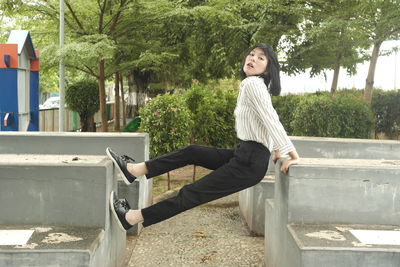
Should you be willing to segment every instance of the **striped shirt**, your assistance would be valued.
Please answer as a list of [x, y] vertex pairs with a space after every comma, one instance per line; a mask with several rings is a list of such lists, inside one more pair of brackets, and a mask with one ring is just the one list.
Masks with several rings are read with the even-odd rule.
[[283, 127], [275, 110], [272, 105], [271, 97], [262, 78], [255, 76], [251, 76], [244, 79], [240, 85], [240, 91], [237, 100], [237, 104], [234, 112], [235, 118], [235, 125], [238, 139], [245, 141], [255, 141], [261, 143], [268, 148], [271, 152], [275, 150], [279, 150], [282, 156], [295, 149]]

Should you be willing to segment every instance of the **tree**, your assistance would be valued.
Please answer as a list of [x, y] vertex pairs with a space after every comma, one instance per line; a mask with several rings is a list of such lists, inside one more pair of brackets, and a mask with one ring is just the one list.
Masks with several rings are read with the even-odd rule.
[[73, 84], [67, 87], [65, 97], [66, 103], [71, 110], [76, 112], [79, 114], [81, 122], [81, 128], [82, 132], [95, 132], [96, 130], [94, 119], [94, 114], [100, 109], [98, 94], [99, 96], [98, 84], [94, 81], [83, 80]]
[[360, 5], [358, 13], [361, 13], [360, 19], [364, 24], [363, 30], [368, 34], [368, 38], [373, 47], [370, 57], [370, 62], [364, 93], [364, 100], [371, 105], [375, 71], [381, 45], [384, 41], [394, 39], [399, 39], [400, 35], [400, 2], [395, 0], [376, 0], [374, 1], [365, 1]]
[[[106, 116], [106, 110], [105, 79], [113, 74], [107, 71], [107, 62], [113, 58], [115, 47], [115, 42], [113, 35], [125, 11], [130, 5], [134, 5], [136, 1], [120, 0], [100, 0], [96, 1], [76, 0], [73, 1], [65, 0], [65, 7], [66, 44], [64, 50], [56, 50], [57, 42], [51, 43], [44, 52], [45, 52], [55, 59], [51, 63], [55, 63], [60, 56], [65, 56], [66, 67], [76, 69], [94, 77], [98, 80], [99, 88], [99, 93], [100, 109], [102, 117], [102, 131], [108, 131], [108, 124]], [[51, 34], [56, 37], [58, 33], [57, 29], [59, 18], [59, 11], [58, 0], [38, 0], [33, 2], [28, 0], [4, 0], [4, 5], [10, 10], [18, 10], [18, 13], [28, 17], [32, 22], [43, 25], [46, 20], [53, 29]]]
[[307, 1], [303, 12], [304, 20], [301, 24], [303, 34], [296, 39], [292, 40], [292, 44], [287, 51], [288, 58], [284, 68], [290, 73], [302, 72], [311, 67], [311, 76], [317, 75], [329, 68], [334, 71], [331, 88], [331, 94], [335, 95], [338, 83], [340, 67], [344, 67], [350, 75], [356, 73], [356, 65], [365, 60], [364, 54], [360, 53], [360, 48], [366, 48], [366, 35], [361, 32], [359, 22], [356, 18], [357, 14], [355, 11], [358, 6], [358, 1]]

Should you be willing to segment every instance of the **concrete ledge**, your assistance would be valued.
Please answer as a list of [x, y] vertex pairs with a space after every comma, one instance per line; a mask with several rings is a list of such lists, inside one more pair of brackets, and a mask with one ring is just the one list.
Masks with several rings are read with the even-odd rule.
[[243, 216], [250, 230], [255, 234], [260, 235], [264, 235], [264, 224], [265, 210], [264, 205], [265, 199], [272, 198], [274, 197], [274, 177], [271, 175], [267, 175], [260, 183], [248, 189], [239, 192], [239, 205]]
[[[384, 160], [400, 160], [400, 141], [384, 140], [358, 139], [332, 138], [304, 137], [290, 137], [303, 161], [304, 158], [318, 158], [341, 159], [357, 159]], [[260, 186], [256, 185], [257, 189], [250, 188], [242, 191], [240, 194], [240, 206], [241, 212], [247, 223], [251, 231], [261, 235], [264, 231], [264, 216], [257, 216], [257, 214], [263, 214], [265, 210], [264, 202], [268, 195], [274, 194], [270, 192], [262, 193], [258, 190]], [[270, 159], [268, 173], [272, 175], [275, 171], [275, 166]]]
[[395, 267], [399, 266], [400, 258], [400, 245], [371, 245], [363, 244], [347, 230], [351, 229], [376, 230], [399, 230], [398, 226], [356, 225], [324, 225], [302, 224], [290, 224], [287, 227], [291, 237], [288, 247], [295, 249], [287, 254], [286, 266], [297, 267], [334, 267], [338, 266], [355, 267], [363, 266], [364, 267]]
[[288, 176], [280, 175], [280, 179], [284, 180], [284, 187], [280, 188], [283, 202], [287, 202], [288, 210], [288, 221], [293, 222], [316, 223], [349, 223], [387, 225], [396, 225], [400, 220], [400, 160], [371, 160], [327, 159], [302, 159], [301, 164], [291, 168]]
[[[391, 248], [378, 246], [366, 248], [359, 244], [354, 245], [355, 240], [347, 236], [341, 248], [336, 242], [333, 247], [317, 238], [311, 241], [304, 237], [313, 229], [317, 234], [328, 230], [332, 232], [332, 225], [342, 227], [339, 231], [343, 232], [347, 228], [362, 224], [365, 229], [399, 229], [399, 213], [400, 207], [398, 197], [400, 170], [400, 161], [328, 159], [303, 159], [301, 164], [292, 167], [287, 175], [279, 172], [281, 161], [277, 162], [274, 201], [266, 201], [265, 232], [265, 262], [267, 267], [291, 267], [348, 266], [352, 267], [359, 266], [381, 267], [386, 266], [397, 266], [399, 259], [400, 248]], [[309, 230], [307, 222], [312, 225]]]
[[[109, 197], [111, 190], [116, 190], [117, 184], [114, 175], [114, 168], [111, 160], [104, 156], [41, 155], [34, 155], [22, 154], [17, 155], [9, 154], [0, 156], [0, 215], [0, 225], [26, 225], [78, 227], [102, 228], [103, 233], [100, 241], [93, 243], [96, 248], [96, 253], [90, 256], [90, 262], [86, 264], [88, 257], [86, 252], [81, 252], [74, 254], [68, 253], [59, 257], [52, 254], [43, 257], [50, 258], [49, 262], [65, 258], [65, 262], [61, 261], [58, 266], [121, 266], [124, 257], [126, 241], [126, 233], [120, 230], [114, 219], [110, 216], [109, 205]], [[18, 251], [18, 258], [14, 263], [15, 254], [2, 254], [7, 261], [12, 260], [10, 264], [5, 266], [25, 266], [19, 264], [19, 259], [42, 257], [44, 253], [39, 250], [31, 255]], [[69, 264], [67, 263], [75, 257], [78, 261], [85, 262], [81, 265]], [[65, 254], [57, 250], [60, 255]]]
[[[147, 133], [92, 133], [66, 132], [62, 133], [56, 132], [0, 132], [0, 154], [15, 154], [70, 155], [74, 157], [81, 155], [94, 155], [105, 156], [105, 148], [111, 147], [120, 154], [124, 154], [130, 156], [139, 162], [148, 160], [149, 154], [149, 138]], [[132, 184], [128, 186], [124, 183], [117, 172], [114, 175], [119, 178], [117, 189], [119, 197], [127, 199], [133, 208], [143, 208], [152, 204], [152, 181], [144, 178], [139, 179]], [[128, 231], [129, 234], [137, 234], [139, 231], [138, 225]]]
[[120, 153], [128, 155], [139, 161], [144, 161], [148, 159], [149, 145], [149, 139], [147, 133], [93, 133], [65, 132], [61, 133], [57, 132], [0, 132], [0, 154], [57, 154], [72, 155], [105, 155], [105, 148], [111, 147]]
[[0, 224], [35, 224], [67, 226], [101, 227], [105, 228], [108, 221], [108, 195], [115, 187], [112, 162], [105, 157], [93, 156], [84, 156], [74, 157], [67, 155], [0, 155], [0, 215]]
[[[31, 225], [15, 226], [0, 225], [0, 230], [34, 230], [33, 234], [26, 245], [12, 246], [0, 246], [0, 266], [16, 267], [23, 266], [35, 266], [39, 267], [48, 266], [63, 266], [68, 267], [72, 266], [93, 267], [120, 266], [120, 263], [116, 262], [117, 253], [116, 248], [106, 244], [105, 233], [103, 229], [99, 228], [65, 227], [53, 226], [35, 226]], [[108, 253], [104, 253], [107, 246]]]

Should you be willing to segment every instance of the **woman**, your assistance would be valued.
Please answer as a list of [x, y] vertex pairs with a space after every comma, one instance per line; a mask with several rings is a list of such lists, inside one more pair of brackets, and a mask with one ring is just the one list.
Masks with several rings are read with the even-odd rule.
[[280, 85], [279, 66], [275, 53], [269, 45], [260, 44], [251, 48], [249, 52], [243, 61], [241, 69], [243, 80], [240, 85], [240, 89], [234, 114], [237, 136], [242, 142], [234, 149], [220, 149], [193, 145], [145, 162], [137, 163], [127, 156], [119, 156], [108, 147], [106, 152], [119, 170], [126, 183], [130, 184], [138, 177], [144, 175], [150, 178], [190, 164], [198, 165], [213, 170], [211, 173], [191, 184], [183, 186], [176, 196], [140, 210], [131, 210], [125, 199], [118, 199], [115, 193], [111, 192], [110, 203], [111, 209], [121, 228], [127, 230], [135, 224], [143, 222], [144, 227], [157, 223], [194, 207], [245, 189], [259, 183], [267, 172], [270, 155], [270, 151], [274, 151], [273, 160], [274, 164], [283, 155], [289, 154], [290, 158], [284, 160], [280, 170], [286, 174], [290, 165], [298, 163], [299, 157], [292, 143], [289, 139], [272, 105], [270, 94], [279, 95], [281, 89]]

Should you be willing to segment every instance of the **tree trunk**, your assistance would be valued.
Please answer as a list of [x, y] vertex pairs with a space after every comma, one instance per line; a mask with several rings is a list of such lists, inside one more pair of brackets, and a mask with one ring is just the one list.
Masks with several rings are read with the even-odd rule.
[[106, 115], [106, 102], [105, 83], [105, 64], [104, 60], [100, 60], [99, 63], [99, 76], [98, 80], [99, 86], [100, 110], [101, 114], [102, 126], [102, 131], [104, 132], [108, 132], [108, 123]]
[[127, 116], [132, 117], [136, 116], [137, 111], [145, 105], [146, 91], [147, 85], [148, 87], [149, 76], [148, 74], [133, 70], [129, 73], [128, 78], [129, 92], [127, 108]]
[[133, 71], [130, 71], [127, 77], [128, 78], [128, 82], [129, 92], [127, 104], [126, 109], [126, 116], [130, 118], [132, 118], [135, 116], [137, 109], [137, 92], [138, 90], [136, 84], [134, 80], [134, 75]]
[[334, 69], [334, 73], [332, 82], [331, 87], [331, 96], [335, 96], [336, 94], [338, 83], [339, 74], [340, 70], [342, 56], [340, 52], [337, 54], [336, 61]]
[[114, 87], [115, 93], [115, 109], [114, 124], [115, 128], [114, 130], [118, 132], [120, 131], [120, 99], [119, 80], [120, 76], [118, 72], [116, 72], [115, 75], [115, 89]]
[[148, 85], [148, 78], [149, 78], [147, 74], [142, 73], [138, 71], [134, 71], [134, 81], [135, 81], [138, 92], [137, 97], [137, 110], [140, 110], [140, 108], [144, 107], [145, 103], [146, 95], [146, 89]]
[[192, 179], [193, 177], [193, 182], [197, 181], [196, 180], [196, 165], [193, 165], [193, 174]]
[[81, 132], [95, 132], [96, 130], [94, 122], [94, 115], [80, 114], [79, 115], [81, 123]]
[[168, 190], [171, 190], [171, 183], [170, 176], [170, 172], [168, 172], [167, 175], [167, 180], [168, 178], [167, 182], [167, 186]]
[[121, 92], [122, 106], [122, 116], [123, 122], [122, 126], [124, 127], [126, 126], [126, 122], [125, 103], [124, 89], [123, 84], [123, 77], [124, 76], [120, 75], [120, 88]]
[[376, 66], [379, 55], [380, 45], [381, 47], [382, 42], [375, 42], [374, 45], [371, 57], [370, 62], [367, 79], [366, 78], [366, 83], [364, 93], [364, 101], [368, 104], [370, 105], [372, 101], [372, 94], [374, 82], [374, 78]]

